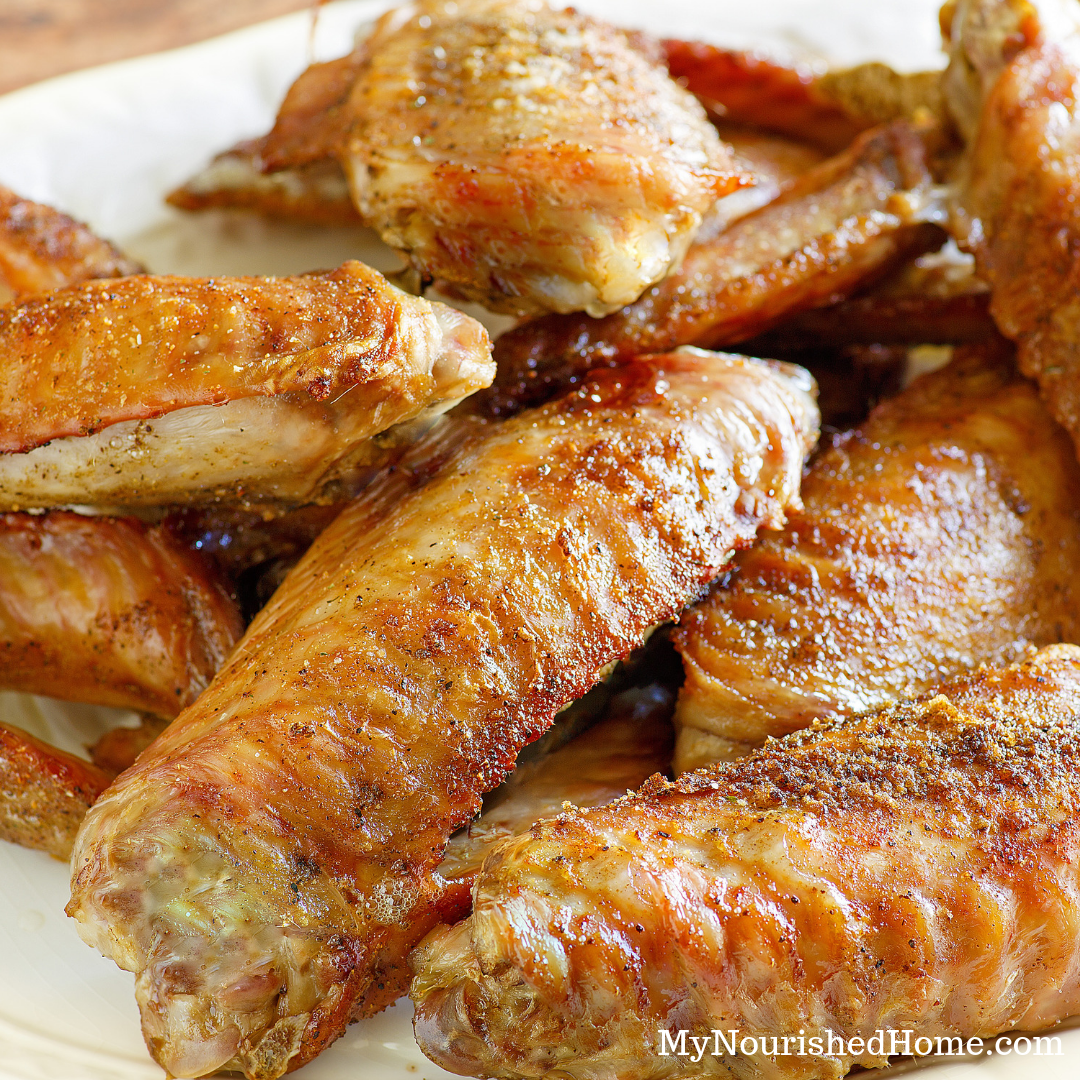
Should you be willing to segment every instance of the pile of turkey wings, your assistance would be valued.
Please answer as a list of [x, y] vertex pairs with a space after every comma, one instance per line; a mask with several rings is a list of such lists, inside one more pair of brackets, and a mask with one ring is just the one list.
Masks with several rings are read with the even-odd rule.
[[[698, 42], [663, 40], [536, 0], [419, 0], [386, 13], [346, 57], [309, 67], [290, 88], [270, 133], [223, 151], [168, 199], [188, 213], [264, 214], [326, 230], [362, 223], [401, 255], [401, 270], [385, 276], [356, 260], [286, 278], [157, 275], [58, 210], [0, 188], [0, 688], [129, 711], [80, 756], [0, 721], [0, 837], [72, 862], [71, 915], [85, 941], [132, 973], [148, 1050], [172, 1077], [201, 1077], [222, 1069], [271, 1080], [312, 1060], [353, 1022], [411, 995], [418, 1044], [435, 1063], [466, 1076], [589, 1080], [717, 1075], [821, 1080], [888, 1063], [877, 1029], [964, 1040], [1048, 1027], [1080, 1010], [1080, 365], [1072, 355], [1080, 338], [1080, 31], [1025, 0], [948, 0], [941, 13], [947, 68], [903, 76], [878, 63], [828, 73]], [[846, 1049], [818, 1057], [671, 1053], [678, 1040], [732, 1028], [761, 1039], [834, 1031]], [[518, 320], [494, 340], [463, 303]]]

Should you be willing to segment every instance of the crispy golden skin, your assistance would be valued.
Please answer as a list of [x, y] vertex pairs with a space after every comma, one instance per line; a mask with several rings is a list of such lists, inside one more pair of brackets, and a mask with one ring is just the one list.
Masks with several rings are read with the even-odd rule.
[[1034, 386], [1016, 374], [1006, 348], [972, 349], [877, 408], [858, 430], [840, 437], [813, 460], [802, 485], [803, 508], [781, 532], [765, 536], [701, 602], [685, 614], [673, 637], [687, 672], [677, 711], [679, 771], [747, 752], [765, 740], [806, 726], [818, 717], [859, 712], [887, 704], [982, 663], [1012, 662], [1026, 646], [1080, 640], [1080, 473], [1067, 436], [1048, 415]]
[[600, 316], [632, 301], [678, 265], [711, 203], [744, 183], [700, 104], [622, 31], [576, 12], [512, 0], [462, 0], [449, 9], [441, 0], [418, 0], [385, 15], [364, 45], [367, 59], [353, 86], [347, 107], [351, 124], [343, 158], [359, 213], [422, 274], [449, 284], [459, 295], [512, 314], [584, 310]]
[[0, 310], [0, 451], [0, 507], [13, 508], [71, 504], [158, 505], [173, 502], [302, 502], [314, 498], [358, 468], [385, 460], [386, 444], [371, 437], [440, 409], [489, 382], [494, 372], [486, 332], [478, 323], [447, 307], [405, 295], [363, 264], [350, 261], [335, 271], [288, 278], [195, 278], [139, 276], [78, 286]]
[[[717, 1076], [787, 1080], [838, 1080], [854, 1065], [885, 1066], [889, 1045], [844, 1054], [797, 1053], [799, 1035], [869, 1039], [880, 1029], [911, 1029], [919, 1036], [987, 1037], [1008, 1029], [1038, 1030], [1080, 1010], [1080, 655], [1074, 646], [1054, 646], [1023, 666], [984, 670], [905, 704], [801, 733], [737, 762], [720, 764], [594, 810], [569, 812], [500, 847], [483, 865], [470, 919], [433, 937], [419, 950], [414, 993], [419, 1044], [439, 1065], [471, 1075], [508, 1078], [552, 1076], [598, 1080]], [[712, 1056], [713, 1029], [766, 1039], [756, 1054]], [[704, 1038], [703, 1057], [662, 1055], [661, 1032]], [[793, 1037], [788, 1056], [773, 1051], [772, 1037]]]
[[147, 1046], [173, 1076], [199, 1076], [224, 1066], [269, 1079], [312, 1058], [358, 1012], [380, 1007], [398, 994], [406, 952], [439, 917], [439, 866], [449, 835], [477, 814], [481, 795], [501, 781], [521, 748], [548, 728], [557, 710], [595, 684], [606, 665], [628, 653], [651, 627], [678, 612], [765, 523], [777, 524], [796, 499], [802, 457], [815, 438], [816, 414], [805, 373], [736, 357], [689, 353], [652, 359], [604, 376], [555, 403], [501, 424], [447, 424], [452, 452], [426, 483], [403, 494], [397, 470], [377, 481], [321, 535], [256, 620], [216, 681], [94, 807], [77, 844], [70, 910], [86, 940], [135, 973]]
[[64, 860], [69, 857], [77, 831], [89, 807], [111, 781], [111, 775], [95, 765], [52, 747], [18, 728], [0, 722], [0, 839], [45, 852]]
[[158, 527], [149, 528], [133, 518], [88, 517], [58, 510], [44, 515], [0, 514], [0, 687], [75, 701], [137, 709], [170, 719], [190, 704], [209, 683], [244, 630], [235, 604], [205, 560]]
[[967, 0], [950, 6], [942, 23], [950, 34], [951, 58], [945, 81], [948, 103], [969, 143], [954, 223], [960, 241], [975, 252], [979, 271], [992, 288], [991, 312], [1003, 333], [1017, 342], [1021, 370], [1038, 381], [1051, 413], [1069, 430], [1080, 449], [1080, 365], [1075, 344], [1080, 336], [1080, 265], [1076, 240], [1080, 232], [1080, 117], [1076, 89], [1080, 73], [1080, 36], [1072, 24], [1066, 37], [1055, 24], [1041, 21], [1042, 9], [1020, 0]]
[[49, 206], [21, 198], [7, 188], [0, 186], [0, 304], [21, 301], [35, 294], [48, 292], [89, 279], [118, 277], [139, 272], [141, 268], [110, 244], [94, 235], [87, 227]]
[[741, 341], [798, 312], [829, 303], [867, 285], [912, 256], [940, 246], [943, 233], [927, 221], [941, 210], [918, 133], [904, 121], [863, 134], [851, 148], [807, 173], [776, 200], [715, 236], [693, 245], [678, 270], [631, 305], [600, 320], [581, 315], [551, 315], [526, 322], [499, 337], [495, 346], [498, 375], [494, 393], [510, 402], [540, 399], [599, 364], [617, 363], [635, 355], [688, 344], [711, 348]]

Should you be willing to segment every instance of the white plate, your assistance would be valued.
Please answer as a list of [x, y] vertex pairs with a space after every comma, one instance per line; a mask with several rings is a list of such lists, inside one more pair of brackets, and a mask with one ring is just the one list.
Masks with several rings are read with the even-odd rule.
[[[310, 59], [343, 55], [354, 32], [389, 5], [378, 0], [346, 0], [322, 8], [314, 35], [307, 15], [291, 16], [188, 48], [69, 75], [0, 98], [0, 183], [76, 214], [158, 271], [189, 273], [286, 273], [333, 265], [352, 255], [388, 269], [397, 258], [363, 229], [332, 230], [267, 224], [225, 213], [188, 218], [164, 207], [161, 196], [202, 166], [214, 152], [268, 129], [284, 90]], [[159, 1080], [163, 1075], [144, 1050], [129, 976], [82, 944], [62, 910], [67, 897], [67, 867], [45, 856], [0, 842], [0, 1080]], [[583, 9], [668, 36], [696, 37], [843, 64], [881, 58], [907, 71], [940, 64], [935, 0], [755, 0], [581, 0]], [[301, 1075], [306, 1080], [436, 1080], [449, 1075], [427, 1062], [413, 1044], [407, 1004], [355, 1027]], [[78, 752], [102, 728], [106, 712], [2, 694], [0, 715]], [[1080, 1071], [1080, 1030], [1064, 1032], [1065, 1058], [993, 1058], [933, 1067], [934, 1080], [1020, 1080], [1038, 1069], [1042, 1080], [1064, 1080]]]

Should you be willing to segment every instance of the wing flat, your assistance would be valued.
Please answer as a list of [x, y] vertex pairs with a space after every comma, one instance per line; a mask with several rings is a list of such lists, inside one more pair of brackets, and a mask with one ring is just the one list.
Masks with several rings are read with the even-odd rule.
[[1018, 660], [1024, 648], [1080, 639], [1080, 519], [1080, 471], [1066, 433], [1052, 421], [1034, 386], [1016, 373], [1007, 344], [965, 349], [947, 368], [924, 377], [877, 408], [863, 425], [817, 455], [802, 485], [803, 510], [780, 532], [763, 537], [680, 623], [673, 638], [688, 671], [676, 715], [680, 730], [676, 766], [679, 771], [747, 752], [767, 739], [810, 725], [815, 719], [878, 708], [981, 664]]

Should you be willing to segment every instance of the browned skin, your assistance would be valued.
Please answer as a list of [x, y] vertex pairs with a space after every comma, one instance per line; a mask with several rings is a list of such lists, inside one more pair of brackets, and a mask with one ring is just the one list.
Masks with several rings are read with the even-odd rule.
[[553, 388], [571, 384], [593, 365], [618, 363], [634, 355], [689, 344], [710, 348], [741, 341], [798, 312], [828, 303], [867, 285], [910, 258], [941, 246], [942, 232], [925, 220], [934, 213], [935, 198], [919, 133], [903, 121], [863, 134], [851, 148], [807, 173], [776, 200], [711, 239], [693, 245], [679, 269], [632, 304], [600, 320], [581, 315], [552, 315], [525, 322], [496, 339], [494, 354], [499, 368], [495, 389], [486, 395], [498, 411], [517, 401], [543, 399]]
[[57, 510], [44, 515], [0, 514], [0, 687], [75, 701], [137, 709], [170, 719], [195, 700], [228, 656], [243, 630], [237, 607], [205, 560], [159, 527], [149, 528], [133, 518], [87, 517]]
[[679, 770], [744, 753], [765, 740], [807, 726], [815, 717], [848, 714], [884, 705], [981, 663], [1011, 662], [1025, 646], [1080, 640], [1080, 473], [1066, 433], [1053, 422], [1033, 385], [1016, 375], [1004, 346], [995, 350], [975, 348], [877, 408], [861, 428], [838, 439], [814, 460], [802, 484], [803, 510], [779, 533], [767, 535], [682, 621], [674, 636], [688, 672], [676, 717], [680, 730], [676, 764]]
[[21, 198], [9, 189], [0, 186], [0, 304], [20, 301], [35, 294], [47, 292], [93, 278], [111, 278], [139, 272], [139, 265], [126, 257], [112, 245], [96, 236], [85, 226], [52, 207]]
[[[1046, 40], [1029, 4], [983, 1], [957, 5], [953, 34], [953, 59], [949, 75], [950, 103], [960, 118], [974, 123], [961, 193], [957, 227], [962, 238], [975, 252], [980, 272], [992, 287], [992, 313], [1003, 333], [1017, 342], [1021, 370], [1038, 381], [1052, 414], [1069, 430], [1080, 449], [1080, 365], [1076, 345], [1080, 331], [1080, 129], [1080, 109], [1076, 89], [1080, 73], [1076, 39], [1061, 44]], [[1020, 27], [1000, 42], [982, 27], [1017, 22]]]
[[69, 859], [76, 833], [89, 807], [111, 782], [112, 776], [95, 765], [52, 747], [18, 728], [0, 723], [0, 839], [45, 852], [64, 860]]
[[477, 814], [482, 794], [502, 781], [520, 749], [547, 729], [559, 708], [595, 684], [606, 665], [632, 651], [649, 628], [678, 612], [766, 522], [777, 524], [796, 497], [801, 459], [815, 437], [816, 415], [804, 373], [738, 358], [697, 353], [655, 358], [603, 376], [555, 403], [501, 424], [448, 425], [453, 451], [430, 480], [410, 492], [395, 472], [377, 481], [322, 534], [251, 626], [229, 666], [91, 811], [77, 845], [70, 911], [85, 938], [133, 972], [149, 1048], [172, 1075], [197, 1077], [224, 1066], [267, 1080], [312, 1058], [358, 1012], [381, 1007], [398, 992], [402, 958], [439, 916], [439, 863], [449, 835]]
[[[419, 952], [414, 990], [420, 1046], [438, 1063], [457, 1072], [490, 1077], [607, 1080], [706, 1077], [838, 1080], [855, 1065], [883, 1067], [890, 1047], [865, 1044], [880, 1029], [913, 1030], [918, 1037], [989, 1037], [1007, 1029], [1040, 1030], [1080, 1009], [1080, 649], [1058, 645], [1015, 667], [984, 669], [910, 702], [792, 736], [741, 761], [701, 770], [674, 783], [654, 782], [620, 802], [543, 822], [489, 856], [477, 882], [473, 916], [433, 937]], [[712, 1029], [769, 1039], [754, 1055], [713, 1054]], [[707, 1039], [703, 1057], [661, 1055], [661, 1031]], [[829, 1058], [808, 1041], [830, 1030], [861, 1047]], [[798, 1055], [800, 1031], [807, 1035], [806, 1056]]]
[[450, 283], [457, 292], [494, 310], [518, 315], [579, 311], [603, 315], [631, 302], [677, 267], [711, 203], [749, 182], [736, 168], [698, 101], [670, 79], [665, 68], [621, 29], [573, 10], [511, 0], [460, 0], [449, 9], [439, 0], [417, 0], [385, 14], [365, 43], [367, 57], [349, 97], [350, 128], [343, 156], [355, 202], [363, 217], [424, 276]]
[[348, 57], [308, 68], [292, 86], [269, 135], [229, 150], [169, 198], [184, 209], [233, 205], [313, 220], [343, 220], [342, 164], [360, 217], [407, 257], [424, 280], [444, 280], [458, 294], [513, 314], [584, 310], [604, 314], [634, 299], [678, 264], [712, 201], [745, 183], [698, 102], [669, 78], [657, 43], [574, 12], [504, 0], [462, 0], [451, 13], [441, 3], [418, 0], [390, 11]]

